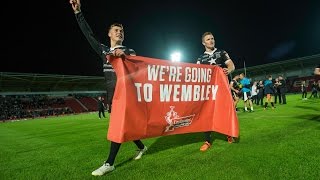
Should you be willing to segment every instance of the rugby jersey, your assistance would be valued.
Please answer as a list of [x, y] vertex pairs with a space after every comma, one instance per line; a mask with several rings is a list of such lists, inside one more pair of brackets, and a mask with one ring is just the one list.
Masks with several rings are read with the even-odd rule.
[[104, 55], [104, 61], [103, 68], [103, 72], [114, 72], [114, 70], [112, 66], [109, 62], [107, 58], [106, 60], [106, 55], [111, 53], [116, 49], [120, 49], [127, 55], [134, 55], [136, 54], [134, 50], [121, 45], [116, 46], [112, 48], [107, 49], [108, 47], [102, 44], [100, 45], [106, 47], [106, 48], [102, 50], [102, 52]]
[[226, 51], [215, 48], [212, 52], [205, 52], [199, 56], [199, 58], [197, 60], [197, 64], [202, 64], [217, 65], [223, 68], [227, 68], [226, 63], [226, 61], [230, 60], [230, 58], [227, 52]]
[[273, 83], [271, 80], [268, 79], [264, 81], [264, 94], [274, 94], [274, 90]]
[[111, 48], [103, 44], [98, 41], [90, 27], [86, 21], [82, 13], [82, 12], [75, 14], [77, 21], [81, 30], [90, 44], [91, 46], [99, 56], [101, 59], [103, 63], [103, 72], [107, 73], [108, 72], [114, 72], [114, 70], [112, 67], [112, 66], [106, 58], [106, 55], [113, 52], [115, 49], [119, 49], [123, 50], [126, 55], [134, 55], [136, 54], [134, 50], [121, 45]]

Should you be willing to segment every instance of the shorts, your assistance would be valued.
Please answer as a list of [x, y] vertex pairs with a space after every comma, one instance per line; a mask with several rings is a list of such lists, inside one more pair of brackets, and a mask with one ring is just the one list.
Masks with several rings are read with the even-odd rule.
[[243, 100], [246, 101], [251, 99], [251, 92], [243, 92]]

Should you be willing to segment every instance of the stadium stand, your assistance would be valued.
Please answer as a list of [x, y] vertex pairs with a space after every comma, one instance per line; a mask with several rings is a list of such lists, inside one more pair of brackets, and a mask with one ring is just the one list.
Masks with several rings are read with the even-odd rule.
[[98, 103], [96, 99], [92, 97], [83, 97], [78, 100], [89, 110], [87, 111], [98, 111], [97, 104]]
[[105, 83], [103, 77], [87, 76], [56, 75], [44, 74], [13, 73], [7, 72], [0, 72], [0, 120], [11, 120], [59, 115], [74, 113], [82, 113], [86, 112], [97, 111], [97, 104], [96, 97], [105, 95]]

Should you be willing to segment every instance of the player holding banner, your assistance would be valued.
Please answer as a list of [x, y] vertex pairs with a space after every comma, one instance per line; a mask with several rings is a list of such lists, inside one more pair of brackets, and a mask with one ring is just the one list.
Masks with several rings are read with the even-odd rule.
[[[233, 62], [226, 51], [219, 49], [218, 50], [215, 46], [215, 40], [213, 34], [210, 32], [205, 32], [202, 36], [201, 41], [202, 39], [202, 44], [205, 48], [205, 52], [198, 58], [196, 63], [199, 64], [217, 65], [223, 68], [225, 75], [229, 75], [230, 73], [234, 71], [235, 67]], [[204, 133], [205, 139], [205, 140], [204, 144], [200, 147], [200, 151], [205, 151], [209, 149], [211, 147], [212, 143], [211, 131], [209, 131]], [[232, 143], [232, 137], [228, 136], [228, 142]]]
[[[135, 51], [126, 47], [122, 45], [124, 39], [124, 35], [123, 26], [117, 23], [111, 25], [108, 30], [108, 35], [110, 39], [110, 47], [107, 46], [101, 43], [95, 38], [93, 33], [90, 27], [86, 21], [81, 11], [80, 6], [80, 0], [69, 0], [70, 3], [74, 12], [79, 26], [86, 38], [89, 42], [91, 46], [100, 57], [103, 63], [103, 70], [105, 74], [105, 78], [107, 86], [107, 101], [109, 108], [109, 113], [111, 112], [112, 102], [116, 81], [116, 75], [112, 66], [106, 59], [106, 54], [111, 54], [119, 57], [125, 55], [135, 55]], [[118, 143], [111, 141], [109, 156], [107, 160], [105, 161], [101, 167], [92, 172], [92, 175], [96, 176], [100, 176], [112, 171], [115, 169], [114, 164], [115, 159], [118, 152], [120, 148], [121, 143]], [[135, 140], [134, 142], [138, 148], [136, 155], [134, 156], [134, 160], [137, 160], [141, 158], [143, 154], [147, 151], [147, 147], [139, 140]], [[118, 106], [114, 108], [119, 108]]]

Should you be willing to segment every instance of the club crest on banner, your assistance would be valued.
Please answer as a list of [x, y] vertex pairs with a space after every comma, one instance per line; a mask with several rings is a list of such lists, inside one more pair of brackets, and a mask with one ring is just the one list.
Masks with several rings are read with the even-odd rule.
[[192, 124], [192, 121], [195, 115], [195, 114], [187, 116], [180, 117], [176, 111], [174, 111], [175, 106], [170, 106], [170, 111], [166, 113], [165, 119], [168, 124], [168, 126], [166, 126], [166, 128], [164, 132], [173, 131], [177, 128], [188, 126]]

